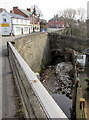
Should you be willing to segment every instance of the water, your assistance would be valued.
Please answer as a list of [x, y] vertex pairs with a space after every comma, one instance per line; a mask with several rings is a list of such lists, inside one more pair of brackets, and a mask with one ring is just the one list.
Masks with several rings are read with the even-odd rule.
[[68, 118], [71, 118], [70, 115], [71, 117], [70, 112], [70, 108], [72, 108], [72, 100], [67, 97], [63, 94], [52, 94], [52, 96], [56, 102], [65, 114]]

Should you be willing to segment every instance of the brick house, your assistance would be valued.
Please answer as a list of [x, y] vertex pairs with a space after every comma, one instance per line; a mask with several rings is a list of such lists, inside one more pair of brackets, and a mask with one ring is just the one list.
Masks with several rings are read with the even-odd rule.
[[63, 17], [58, 17], [58, 15], [55, 16], [54, 14], [54, 17], [48, 21], [48, 27], [51, 28], [64, 28], [65, 25], [64, 24]]
[[30, 8], [27, 8], [27, 10], [21, 9], [17, 7], [13, 7], [13, 10], [9, 12], [16, 14], [21, 15], [27, 18], [30, 18], [31, 30], [31, 32], [39, 32], [40, 31], [40, 27], [39, 16], [33, 14]]

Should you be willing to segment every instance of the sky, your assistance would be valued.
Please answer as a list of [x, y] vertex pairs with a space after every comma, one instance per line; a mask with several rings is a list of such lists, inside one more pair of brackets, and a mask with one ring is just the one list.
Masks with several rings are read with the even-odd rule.
[[87, 4], [88, 0], [1, 0], [0, 3], [0, 8], [5, 8], [7, 11], [8, 12], [13, 9], [14, 6], [18, 6], [18, 7], [26, 10], [26, 8], [29, 8], [35, 4], [36, 5], [37, 5], [42, 12], [43, 16], [43, 19], [49, 20], [49, 19], [53, 18], [54, 14], [56, 14], [58, 11], [63, 10], [67, 8], [71, 8], [75, 9], [80, 8], [85, 8], [86, 11], [87, 9]]

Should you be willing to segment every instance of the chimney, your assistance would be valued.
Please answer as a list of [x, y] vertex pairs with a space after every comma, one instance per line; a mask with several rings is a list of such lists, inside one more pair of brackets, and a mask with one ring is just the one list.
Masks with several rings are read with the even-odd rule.
[[13, 6], [13, 11], [19, 8], [18, 7], [18, 6], [14, 7]]
[[31, 12], [31, 8], [27, 8], [27, 11]]
[[56, 16], [58, 19], [58, 14]]
[[9, 12], [14, 14], [14, 11], [12, 10]]

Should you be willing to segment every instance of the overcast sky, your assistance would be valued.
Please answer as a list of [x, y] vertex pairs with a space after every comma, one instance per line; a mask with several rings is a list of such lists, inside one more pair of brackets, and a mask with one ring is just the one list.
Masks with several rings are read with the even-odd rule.
[[20, 8], [24, 9], [29, 8], [35, 4], [36, 5], [41, 9], [43, 16], [43, 18], [47, 20], [51, 19], [54, 15], [56, 13], [60, 10], [62, 10], [68, 8], [75, 8], [73, 9], [81, 8], [85, 8], [87, 11], [87, 1], [89, 0], [1, 0], [0, 3], [0, 8], [5, 8], [8, 12], [13, 9], [13, 6], [18, 6]]

